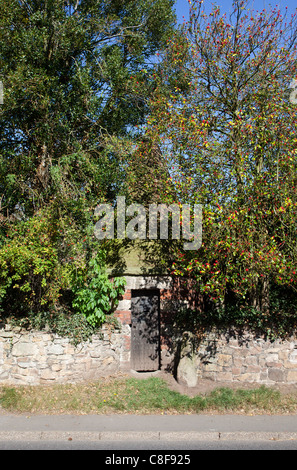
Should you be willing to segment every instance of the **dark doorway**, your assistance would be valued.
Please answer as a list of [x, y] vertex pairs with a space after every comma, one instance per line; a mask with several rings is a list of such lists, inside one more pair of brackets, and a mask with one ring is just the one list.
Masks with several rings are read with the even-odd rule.
[[159, 306], [160, 302], [158, 290], [132, 290], [131, 301], [131, 369], [138, 371], [153, 371], [160, 369], [160, 329]]

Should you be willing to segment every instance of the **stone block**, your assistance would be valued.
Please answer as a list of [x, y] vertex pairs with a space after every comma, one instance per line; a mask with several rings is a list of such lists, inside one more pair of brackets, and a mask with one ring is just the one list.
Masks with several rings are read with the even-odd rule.
[[17, 363], [18, 367], [26, 369], [27, 368], [29, 368], [35, 365], [31, 363], [33, 362], [24, 361], [26, 360], [22, 359], [20, 360], [18, 360]]
[[258, 356], [251, 355], [251, 356], [246, 357], [245, 360], [245, 365], [258, 365]]
[[232, 369], [232, 373], [235, 377], [236, 376], [241, 374], [241, 368], [237, 367], [233, 367]]
[[285, 369], [297, 369], [297, 363], [293, 362], [292, 362], [289, 360], [285, 360], [283, 364]]
[[112, 356], [108, 356], [104, 358], [102, 362], [102, 363], [104, 367], [107, 366], [108, 366], [114, 363], [115, 361], [114, 357]]
[[172, 284], [172, 278], [169, 276], [126, 276], [126, 290], [137, 289], [146, 289], [150, 288], [163, 289], [170, 289]]
[[42, 341], [45, 342], [51, 342], [52, 340], [52, 335], [48, 333], [44, 333], [43, 335], [42, 333]]
[[89, 351], [89, 353], [90, 357], [93, 358], [100, 358], [105, 355], [104, 354], [103, 348], [96, 348]]
[[217, 374], [214, 372], [204, 372], [203, 374], [203, 378], [206, 379], [213, 380], [211, 381], [216, 381]]
[[289, 356], [289, 351], [287, 350], [283, 350], [279, 351], [278, 355], [280, 360], [283, 361], [284, 361], [288, 360]]
[[203, 369], [207, 372], [217, 372], [221, 371], [221, 369], [218, 365], [218, 364], [214, 362], [215, 363], [208, 363], [204, 365]]
[[45, 381], [52, 380], [54, 381], [56, 377], [56, 373], [48, 369], [44, 369], [46, 370], [42, 370], [40, 376], [41, 380]]
[[50, 344], [52, 345], [48, 346], [46, 351], [48, 355], [60, 355], [64, 354], [64, 347], [59, 344]]
[[296, 383], [297, 383], [297, 370], [289, 370], [287, 373], [287, 382]]
[[279, 361], [278, 353], [273, 353], [275, 354], [268, 354], [266, 357], [266, 362], [269, 363], [275, 363]]
[[229, 382], [233, 381], [233, 376], [232, 372], [221, 372], [219, 375], [219, 379], [216, 380], [218, 381], [225, 382]]
[[60, 364], [53, 364], [51, 367], [53, 372], [57, 372], [61, 370], [62, 370], [62, 365]]
[[122, 310], [127, 311], [131, 309], [131, 300], [127, 299], [124, 299], [119, 301], [117, 307], [117, 311], [121, 311]]
[[261, 370], [260, 366], [256, 365], [248, 365], [245, 369], [245, 373], [249, 373], [253, 374], [256, 373], [260, 373], [261, 371]]
[[19, 370], [19, 373], [31, 378], [37, 377], [39, 372], [37, 371], [39, 370], [34, 367], [30, 367], [25, 369]]
[[225, 367], [231, 366], [232, 364], [232, 356], [230, 355], [222, 354], [218, 354], [217, 361], [218, 365]]
[[278, 368], [269, 368], [268, 371], [268, 379], [273, 381], [276, 382], [283, 382], [285, 378], [283, 369]]
[[11, 352], [12, 356], [34, 356], [38, 354], [38, 349], [37, 345], [32, 343], [26, 342], [17, 342], [19, 343], [15, 343], [13, 347]]
[[177, 371], [177, 379], [179, 383], [183, 383], [184, 382], [186, 383], [188, 387], [195, 387], [197, 384], [197, 374], [194, 357], [193, 358], [185, 356], [180, 360]]
[[0, 337], [3, 338], [10, 338], [14, 336], [12, 335], [14, 335], [12, 331], [0, 330]]
[[259, 378], [259, 374], [255, 373], [244, 373], [237, 377], [237, 380], [241, 382], [249, 382], [253, 383], [254, 382], [258, 382]]
[[233, 365], [236, 367], [241, 367], [243, 366], [245, 362], [244, 358], [241, 357], [237, 355], [235, 356], [233, 356]]
[[259, 380], [260, 383], [267, 383], [268, 381], [268, 369], [264, 369], [266, 370], [261, 370]]
[[297, 364], [297, 349], [293, 349], [290, 354], [289, 357], [289, 361], [293, 364]]

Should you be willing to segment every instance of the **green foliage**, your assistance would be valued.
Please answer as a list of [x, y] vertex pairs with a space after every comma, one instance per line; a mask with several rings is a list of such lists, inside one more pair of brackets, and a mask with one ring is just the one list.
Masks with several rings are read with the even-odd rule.
[[57, 247], [55, 245], [54, 241], [57, 235], [56, 226], [48, 224], [48, 219], [43, 213], [17, 225], [11, 225], [7, 233], [7, 238], [0, 248], [0, 299], [2, 302], [2, 310], [5, 306], [6, 314], [10, 312], [23, 314], [29, 311], [36, 311], [42, 310], [49, 304], [53, 304], [58, 301], [60, 288], [63, 286], [63, 268], [59, 263]]
[[[203, 204], [202, 245], [198, 251], [186, 251], [178, 248], [172, 267], [172, 274], [194, 281], [198, 292], [214, 306], [216, 321], [222, 322], [221, 315], [228, 321], [259, 323], [268, 330], [273, 319], [281, 328], [281, 315], [287, 326], [290, 317], [296, 318], [296, 310], [290, 308], [288, 314], [283, 310], [278, 314], [272, 300], [274, 290], [282, 287], [293, 296], [296, 306], [297, 278], [296, 224], [297, 219], [296, 178], [296, 129], [297, 121], [296, 106], [289, 102], [288, 84], [296, 74], [297, 41], [291, 31], [297, 31], [296, 16], [287, 22], [277, 10], [270, 9], [257, 12], [247, 9], [248, 1], [234, 2], [230, 16], [214, 5], [209, 15], [203, 9], [203, 1], [193, 0], [189, 25], [183, 29], [183, 41], [179, 34], [171, 38], [162, 63], [157, 68], [160, 84], [150, 99], [152, 112], [147, 122], [146, 138], [158, 144], [171, 173], [164, 194], [169, 196], [173, 185], [175, 192], [175, 202], [182, 204]], [[172, 91], [171, 75], [178, 78]], [[206, 310], [210, 322], [213, 314]]]
[[3, 316], [21, 318], [29, 325], [49, 323], [60, 331], [67, 330], [63, 322], [63, 315], [75, 331], [75, 324], [82, 314], [90, 327], [101, 324], [114, 305], [123, 285], [118, 279], [109, 281], [104, 269], [104, 260], [94, 255], [104, 250], [94, 238], [93, 208], [100, 202], [112, 202], [124, 183], [126, 162], [135, 144], [134, 138], [148, 113], [147, 99], [157, 82], [152, 74], [152, 56], [165, 46], [175, 24], [172, 0], [78, 1], [1, 0], [0, 35], [0, 79], [3, 83], [5, 99], [0, 108], [0, 306]]
[[112, 280], [109, 279], [105, 268], [105, 258], [102, 253], [100, 253], [89, 261], [87, 269], [83, 272], [77, 275], [75, 282], [74, 293], [74, 299], [72, 304], [75, 310], [82, 313], [90, 324], [94, 326], [100, 326], [105, 321], [106, 315], [114, 310], [118, 299], [124, 292], [124, 288], [125, 280], [122, 278], [115, 278]]
[[32, 329], [40, 331], [44, 330], [58, 335], [61, 337], [66, 337], [69, 339], [70, 343], [76, 346], [84, 341], [91, 340], [93, 334], [96, 332], [94, 327], [88, 323], [86, 318], [82, 313], [70, 312], [67, 310], [60, 309], [60, 310], [53, 309], [48, 311], [29, 312], [26, 316], [20, 317], [16, 317], [12, 316], [9, 321], [12, 326], [16, 326], [28, 329]]
[[[28, 0], [24, 2], [2, 0], [0, 24], [0, 78], [3, 82], [5, 91], [4, 103], [0, 108], [0, 181], [1, 209], [6, 216], [14, 211], [16, 205], [22, 206], [28, 217], [39, 208], [47, 204], [52, 197], [59, 197], [61, 204], [68, 200], [77, 201], [83, 193], [91, 206], [101, 199], [114, 197], [122, 183], [125, 154], [133, 144], [129, 136], [142, 122], [148, 111], [146, 101], [154, 81], [146, 79], [146, 70], [151, 69], [151, 56], [166, 45], [166, 41], [172, 30], [175, 19], [172, 0], [110, 1], [95, 0], [83, 2], [54, 0], [50, 2]], [[143, 79], [146, 85], [140, 90], [135, 85]]]
[[[95, 246], [94, 238], [89, 226], [80, 229], [81, 220], [87, 221], [87, 217], [82, 217], [81, 211], [76, 208], [76, 218], [70, 219], [65, 213], [58, 215], [56, 206], [52, 205], [27, 221], [13, 223], [8, 227], [0, 249], [0, 291], [1, 295], [0, 302], [3, 317], [24, 327], [41, 329], [47, 328], [64, 336], [66, 334], [76, 342], [88, 337], [99, 326], [105, 321], [105, 316], [114, 310], [118, 297], [123, 293], [124, 280], [120, 279], [109, 280], [105, 268], [105, 255], [102, 247]], [[95, 249], [99, 252], [88, 261]]]
[[[0, 24], [0, 79], [4, 82], [5, 97], [0, 109], [0, 307], [6, 316], [29, 317], [36, 314], [36, 323], [49, 315], [63, 331], [62, 316], [75, 321], [82, 315], [90, 326], [100, 325], [114, 306], [123, 288], [119, 279], [109, 280], [105, 270], [104, 244], [95, 245], [92, 214], [99, 202], [113, 202], [116, 195], [125, 193], [127, 200], [147, 204], [151, 202], [201, 203], [203, 207], [203, 244], [198, 252], [184, 252], [178, 243], [170, 245], [170, 257], [173, 261], [172, 274], [195, 280], [197, 290], [211, 306], [205, 312], [209, 321], [254, 325], [274, 334], [294, 325], [296, 313], [297, 254], [296, 247], [296, 106], [290, 104], [286, 87], [296, 74], [296, 23], [294, 17], [288, 22], [275, 10], [256, 13], [246, 9], [247, 2], [235, 2], [229, 19], [216, 6], [207, 16], [200, 0], [192, 1], [189, 25], [174, 33], [173, 0], [140, 1], [96, 0], [81, 2], [2, 0]], [[160, 63], [150, 59], [157, 51], [162, 51]], [[194, 323], [205, 321], [198, 312]]]
[[297, 305], [297, 301], [295, 291], [285, 286], [281, 286], [277, 284], [271, 284], [269, 292], [269, 308], [264, 311], [251, 305], [248, 299], [245, 301], [239, 296], [235, 296], [233, 292], [229, 291], [225, 298], [225, 305], [210, 300], [209, 296], [204, 295], [204, 307], [202, 310], [185, 308], [179, 310], [175, 316], [175, 328], [181, 332], [188, 330], [200, 334], [204, 329], [213, 328], [233, 328], [241, 331], [246, 328], [256, 334], [260, 334], [268, 338], [273, 341], [278, 338], [288, 338], [296, 331], [297, 325], [297, 319], [296, 315]]

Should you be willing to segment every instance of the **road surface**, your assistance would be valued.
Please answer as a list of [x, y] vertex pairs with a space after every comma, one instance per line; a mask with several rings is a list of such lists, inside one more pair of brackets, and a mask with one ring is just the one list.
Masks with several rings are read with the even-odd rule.
[[0, 449], [17, 449], [21, 450], [38, 449], [83, 449], [108, 451], [113, 450], [186, 450], [207, 450], [216, 449], [248, 450], [268, 449], [283, 450], [288, 449], [297, 450], [297, 415], [282, 415], [278, 416], [264, 415], [253, 416], [237, 415], [126, 415], [28, 415], [16, 415], [8, 414], [0, 414]]

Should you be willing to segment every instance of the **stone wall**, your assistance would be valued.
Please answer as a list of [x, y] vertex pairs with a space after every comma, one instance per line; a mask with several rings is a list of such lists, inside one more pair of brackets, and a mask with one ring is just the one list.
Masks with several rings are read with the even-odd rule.
[[68, 338], [62, 338], [57, 335], [45, 332], [27, 331], [6, 326], [0, 330], [0, 384], [22, 384], [73, 383], [89, 380], [95, 380], [103, 376], [107, 376], [116, 372], [120, 369], [121, 365], [129, 360], [129, 352], [126, 348], [125, 339], [126, 335], [125, 326], [119, 331], [104, 327], [101, 334], [94, 335], [91, 340], [76, 346], [72, 345]]
[[[174, 374], [180, 382], [184, 382], [189, 386], [195, 386], [199, 380], [205, 378], [218, 382], [245, 382], [266, 384], [283, 383], [297, 383], [297, 336], [284, 340], [269, 341], [262, 336], [258, 336], [250, 332], [236, 332], [231, 328], [225, 331], [209, 330], [199, 337], [192, 338], [186, 333], [184, 337], [176, 336], [172, 326], [175, 312], [183, 305], [192, 306], [191, 290], [173, 283], [171, 277], [159, 276], [126, 276], [126, 291], [117, 308], [115, 314], [123, 325], [127, 326], [126, 346], [128, 350], [131, 339], [129, 330], [131, 326], [131, 292], [135, 289], [159, 289], [160, 295], [160, 345], [161, 369], [166, 370]], [[125, 364], [129, 368], [129, 361]]]
[[[107, 376], [129, 367], [130, 353], [130, 325], [123, 324], [121, 331], [103, 327], [102, 334], [93, 336], [91, 340], [74, 347], [68, 339], [47, 332], [25, 331], [8, 327], [0, 329], [0, 384], [32, 385], [56, 383], [75, 383], [88, 380], [96, 380], [103, 376]], [[210, 379], [216, 382], [243, 382], [267, 384], [283, 383], [292, 384], [297, 383], [297, 337], [284, 340], [269, 341], [248, 332], [238, 334], [231, 330], [221, 332], [212, 330], [205, 333], [199, 338], [188, 333], [183, 334], [183, 341], [175, 341], [179, 346], [168, 351], [167, 360], [161, 362], [161, 368], [174, 373], [175, 363], [177, 380], [193, 387], [202, 379]]]
[[173, 330], [172, 323], [175, 313], [182, 304], [190, 305], [191, 299], [184, 295], [180, 290], [174, 291], [170, 278], [161, 277], [127, 276], [126, 291], [119, 303], [115, 315], [121, 323], [121, 330], [113, 330], [107, 326], [102, 329], [102, 334], [94, 335], [91, 340], [74, 347], [69, 340], [46, 332], [23, 331], [19, 329], [0, 328], [0, 384], [25, 384], [72, 383], [88, 380], [95, 380], [103, 376], [107, 376], [121, 370], [130, 369], [131, 334], [131, 296], [134, 289], [160, 289], [160, 360], [161, 368], [174, 374], [180, 382], [184, 382], [189, 386], [195, 386], [200, 379], [206, 378], [218, 382], [245, 382], [267, 384], [282, 383], [297, 384], [297, 337], [292, 337], [286, 340], [269, 341], [250, 332], [239, 333], [231, 329], [223, 331], [207, 330], [199, 337], [186, 333], [182, 337]]
[[180, 382], [184, 382], [193, 387], [199, 382], [199, 378], [205, 378], [218, 382], [245, 382], [271, 385], [277, 383], [283, 383], [292, 384], [297, 383], [297, 337], [292, 337], [285, 340], [278, 339], [274, 341], [269, 341], [262, 336], [258, 336], [249, 332], [236, 332], [231, 329], [222, 331], [206, 331], [201, 338], [194, 337], [190, 334], [185, 334], [180, 347], [179, 362], [177, 369], [177, 377]]

